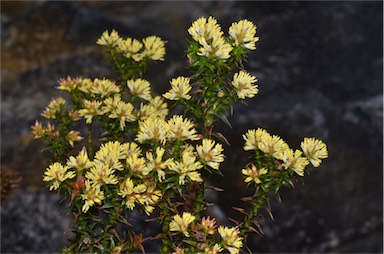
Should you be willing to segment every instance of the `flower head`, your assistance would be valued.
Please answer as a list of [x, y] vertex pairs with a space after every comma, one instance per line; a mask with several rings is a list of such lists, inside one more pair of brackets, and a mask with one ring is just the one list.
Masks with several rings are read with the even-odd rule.
[[166, 99], [173, 100], [179, 100], [183, 99], [188, 100], [192, 97], [188, 94], [192, 88], [189, 83], [190, 79], [181, 76], [177, 78], [173, 78], [170, 82], [172, 87], [170, 91], [169, 91], [163, 95]]
[[224, 34], [221, 30], [220, 26], [215, 18], [211, 17], [210, 16], [207, 20], [205, 17], [201, 17], [192, 23], [191, 27], [188, 30], [189, 33], [195, 41], [199, 42], [202, 37], [206, 40], [210, 40], [215, 38], [220, 37]]
[[34, 125], [31, 127], [32, 131], [33, 136], [34, 134], [34, 139], [37, 139], [43, 137], [45, 135], [46, 131], [45, 129], [40, 122], [36, 120]]
[[90, 168], [93, 166], [93, 162], [90, 161], [88, 157], [87, 151], [84, 147], [79, 153], [76, 157], [72, 156], [69, 157], [66, 164], [69, 168], [74, 168], [78, 171], [76, 172], [80, 172], [84, 169]]
[[74, 142], [77, 142], [83, 140], [84, 138], [80, 136], [80, 132], [78, 131], [72, 130], [66, 135], [66, 139], [71, 146], [72, 147], [74, 147]]
[[119, 42], [118, 47], [117, 49], [124, 54], [126, 58], [131, 58], [135, 61], [138, 62], [142, 60], [144, 56], [145, 55], [139, 52], [143, 47], [143, 44], [137, 40], [136, 39], [128, 38], [126, 39], [124, 41], [124, 39]]
[[68, 76], [66, 79], [60, 79], [59, 82], [59, 87], [58, 85], [57, 89], [66, 91], [71, 92], [77, 88], [80, 84], [82, 79], [78, 77], [79, 78], [72, 78]]
[[251, 50], [255, 50], [256, 48], [255, 44], [258, 40], [259, 42], [259, 37], [255, 37], [256, 31], [256, 27], [253, 23], [249, 21], [244, 19], [245, 20], [241, 20], [238, 22], [234, 22], [229, 29], [229, 34], [234, 41], [235, 46], [241, 45], [246, 48]]
[[96, 203], [100, 205], [101, 205], [102, 201], [105, 197], [104, 196], [104, 192], [100, 190], [100, 185], [91, 185], [90, 181], [86, 180], [85, 183], [85, 188], [82, 195], [81, 196], [84, 201], [85, 199], [85, 202], [82, 208], [82, 210], [85, 214], [89, 209], [89, 208], [93, 206]]
[[111, 184], [113, 185], [118, 183], [118, 178], [114, 175], [115, 169], [113, 169], [107, 165], [99, 161], [96, 161], [91, 169], [86, 173], [86, 177], [92, 184], [93, 185], [99, 185], [101, 186], [107, 184]]
[[150, 85], [150, 83], [146, 80], [140, 78], [135, 80], [133, 79], [127, 81], [127, 85], [132, 95], [148, 101], [151, 100]]
[[266, 135], [268, 134], [266, 130], [259, 128], [257, 130], [251, 129], [253, 130], [248, 130], [246, 134], [243, 134], [243, 138], [245, 141], [244, 150], [246, 151], [251, 150], [255, 150], [260, 148], [258, 146], [261, 140], [262, 136]]
[[286, 149], [283, 153], [282, 156], [283, 163], [282, 166], [287, 169], [290, 169], [296, 172], [299, 176], [303, 176], [305, 167], [309, 164], [309, 162], [307, 158], [301, 156], [302, 152], [299, 150]]
[[[117, 101], [115, 105], [109, 105], [111, 106], [115, 106], [111, 111], [109, 115], [107, 116], [110, 118], [115, 118], [119, 120], [120, 124], [120, 130], [124, 130], [126, 122], [131, 122], [135, 120], [135, 118], [133, 112], [134, 108], [132, 104], [131, 103], [127, 103], [123, 101]], [[105, 111], [108, 108], [104, 108]]]
[[112, 81], [107, 79], [100, 79], [96, 78], [91, 84], [92, 84], [90, 87], [90, 91], [93, 95], [97, 95], [102, 97], [106, 97], [112, 95], [110, 94], [115, 94], [120, 92], [120, 88]]
[[201, 174], [197, 171], [198, 169], [202, 168], [202, 164], [200, 162], [196, 161], [196, 158], [191, 151], [185, 150], [182, 155], [182, 161], [174, 161], [170, 162], [168, 167], [172, 171], [174, 171], [179, 174], [179, 184], [184, 186], [186, 177], [188, 177], [191, 181], [198, 182], [202, 182]]
[[174, 115], [168, 122], [169, 130], [168, 135], [168, 139], [171, 140], [197, 140], [200, 138], [195, 128], [194, 129], [194, 125], [190, 120], [186, 119], [183, 119], [183, 117], [179, 115]]
[[202, 230], [206, 233], [212, 235], [215, 233], [216, 229], [216, 220], [213, 218], [208, 217], [204, 217], [203, 219], [202, 217], [201, 223], [199, 225]]
[[68, 171], [69, 167], [65, 166], [58, 162], [56, 162], [52, 164], [45, 170], [43, 181], [48, 182], [52, 182], [52, 185], [50, 186], [50, 190], [55, 189], [53, 190], [57, 190], [62, 182], [66, 181], [65, 180], [74, 178], [76, 176], [74, 172], [72, 171]]
[[102, 102], [94, 100], [92, 101], [86, 100], [83, 102], [84, 108], [79, 110], [79, 115], [84, 117], [86, 119], [86, 123], [88, 124], [92, 123], [93, 116], [94, 117], [98, 115], [102, 115], [103, 113], [103, 111], [101, 109]]
[[190, 235], [188, 231], [188, 228], [191, 223], [195, 220], [195, 216], [188, 212], [183, 212], [182, 216], [178, 215], [178, 214], [173, 216], [173, 219], [170, 224], [170, 231], [174, 231], [181, 232], [187, 237], [191, 236]]
[[112, 30], [110, 34], [106, 31], [103, 32], [101, 37], [98, 39], [96, 43], [99, 45], [117, 46], [120, 42], [122, 39], [119, 35], [117, 31], [113, 30]]
[[154, 140], [162, 143], [166, 143], [166, 139], [169, 129], [167, 122], [162, 119], [158, 117], [152, 117], [154, 118], [149, 118], [139, 123], [139, 129], [136, 140], [140, 143], [142, 143], [145, 141]]
[[258, 92], [258, 86], [253, 84], [257, 82], [257, 79], [253, 76], [252, 76], [248, 73], [242, 70], [238, 73], [235, 73], [232, 83], [231, 83], [235, 90], [239, 99], [245, 99], [246, 97], [251, 98], [253, 98]]
[[65, 99], [61, 98], [63, 97], [57, 97], [59, 98], [52, 99], [46, 108], [41, 115], [44, 117], [48, 119], [56, 119], [56, 113], [60, 113], [63, 109], [66, 103]]
[[322, 141], [317, 139], [311, 138], [304, 138], [304, 142], [301, 142], [301, 147], [305, 155], [310, 162], [314, 167], [318, 167], [321, 163], [321, 159], [324, 159], [328, 157], [328, 153], [326, 144]]
[[214, 144], [216, 143], [212, 140], [208, 139], [203, 139], [202, 144], [203, 145], [198, 145], [196, 146], [196, 150], [200, 158], [203, 162], [205, 164], [209, 166], [214, 169], [218, 170], [220, 166], [220, 163], [224, 161], [223, 149], [221, 144]]
[[117, 170], [121, 171], [124, 169], [122, 164], [119, 160], [123, 160], [126, 158], [125, 151], [125, 147], [118, 142], [119, 141], [110, 141], [101, 145], [99, 150], [96, 152], [94, 161], [99, 162], [103, 165], [105, 165], [112, 170]]
[[158, 60], [162, 61], [164, 60], [165, 50], [165, 42], [160, 39], [159, 37], [155, 36], [150, 36], [144, 39], [143, 40], [144, 48], [144, 52], [145, 56], [152, 60]]
[[247, 168], [242, 170], [242, 173], [246, 176], [247, 176], [245, 180], [246, 183], [253, 181], [257, 184], [259, 184], [261, 183], [260, 176], [266, 174], [267, 174], [268, 170], [265, 168], [257, 169], [255, 165], [253, 163], [251, 167], [252, 168]]
[[128, 178], [120, 184], [118, 195], [123, 196], [121, 197], [126, 198], [126, 204], [127, 208], [131, 209], [132, 211], [135, 206], [135, 203], [140, 201], [138, 200], [142, 198], [142, 194], [146, 191], [147, 187], [143, 184], [139, 184], [135, 186], [133, 182], [130, 178]]
[[169, 164], [172, 160], [170, 159], [164, 161], [163, 158], [165, 152], [164, 148], [158, 147], [156, 150], [155, 156], [152, 152], [147, 152], [146, 155], [147, 162], [146, 165], [148, 171], [156, 171], [158, 176], [158, 179], [161, 183], [165, 178], [165, 174], [164, 170]]
[[289, 149], [289, 147], [286, 142], [276, 135], [271, 135], [267, 133], [261, 137], [260, 141], [258, 145], [259, 149], [265, 153], [276, 158], [277, 159], [282, 159], [282, 155], [285, 150]]
[[230, 228], [221, 226], [217, 229], [224, 243], [224, 247], [232, 254], [238, 254], [242, 245], [242, 237], [239, 236], [239, 230], [235, 228]]

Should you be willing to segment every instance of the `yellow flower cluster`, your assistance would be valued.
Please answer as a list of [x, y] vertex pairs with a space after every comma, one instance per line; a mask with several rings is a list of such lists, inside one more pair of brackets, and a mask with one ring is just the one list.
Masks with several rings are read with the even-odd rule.
[[235, 73], [232, 83], [231, 83], [235, 90], [239, 99], [245, 99], [246, 97], [250, 98], [253, 98], [258, 92], [258, 87], [253, 83], [257, 83], [257, 79], [253, 76], [252, 76], [248, 73], [242, 70], [238, 73]]
[[[303, 176], [305, 167], [311, 162], [316, 167], [320, 165], [322, 159], [327, 158], [328, 154], [326, 146], [322, 141], [311, 138], [305, 138], [301, 145], [304, 152], [304, 157], [302, 151], [298, 150], [293, 150], [289, 148], [288, 144], [277, 135], [271, 135], [263, 129], [259, 128], [256, 130], [248, 130], [246, 134], [242, 135], [245, 141], [244, 150], [256, 150], [258, 149], [264, 153], [275, 158], [283, 162], [281, 167], [285, 169], [290, 169], [297, 173], [298, 175]], [[250, 176], [246, 180], [247, 183], [253, 179], [257, 183], [259, 183], [257, 174], [265, 171], [263, 169], [257, 170], [243, 169], [243, 174]]]
[[31, 127], [32, 131], [32, 135], [33, 134], [35, 139], [41, 138], [45, 135], [52, 135], [55, 130], [55, 126], [48, 123], [46, 127], [43, 126], [40, 122], [36, 120], [34, 125]]
[[230, 228], [221, 226], [217, 229], [223, 241], [224, 248], [225, 248], [232, 254], [238, 254], [243, 244], [242, 241], [242, 237], [239, 236], [240, 231], [236, 228]]
[[186, 178], [187, 178], [194, 182], [202, 182], [203, 180], [201, 176], [200, 172], [196, 171], [201, 168], [202, 168], [202, 164], [198, 161], [196, 161], [196, 158], [191, 150], [186, 149], [182, 154], [182, 160], [180, 161], [171, 161], [169, 165], [169, 169], [172, 171], [176, 172], [179, 176], [179, 184], [184, 186], [185, 182]]
[[178, 215], [178, 214], [173, 216], [173, 220], [170, 223], [170, 231], [182, 232], [186, 237], [189, 237], [190, 235], [188, 231], [189, 225], [195, 220], [195, 216], [188, 212], [183, 212], [182, 216]]
[[253, 163], [251, 167], [251, 168], [242, 169], [242, 173], [246, 176], [245, 181], [247, 183], [253, 181], [257, 184], [259, 184], [261, 183], [260, 176], [267, 174], [268, 170], [265, 168], [257, 169], [255, 165]]
[[156, 36], [151, 36], [144, 38], [141, 42], [135, 39], [130, 38], [124, 39], [119, 36], [118, 32], [112, 29], [112, 33], [108, 33], [108, 31], [103, 32], [102, 36], [95, 42], [99, 45], [107, 46], [115, 49], [119, 53], [123, 54], [126, 58], [131, 59], [138, 62], [146, 58], [151, 60], [158, 61], [163, 61], [165, 53], [165, 42]]
[[304, 138], [304, 140], [301, 144], [301, 147], [305, 155], [314, 167], [318, 167], [321, 163], [321, 159], [324, 159], [328, 157], [328, 153], [327, 148], [325, 143], [320, 140], [316, 140], [313, 138]]
[[170, 100], [181, 100], [183, 99], [188, 100], [192, 97], [188, 94], [192, 88], [190, 84], [190, 79], [181, 76], [177, 78], [173, 78], [170, 83], [172, 88], [171, 89], [171, 90], [164, 94], [163, 97]]
[[221, 144], [216, 144], [213, 140], [207, 139], [203, 139], [202, 144], [203, 145], [198, 145], [196, 146], [196, 150], [199, 156], [203, 163], [204, 164], [209, 166], [214, 169], [218, 170], [220, 166], [220, 163], [224, 161], [223, 149]]
[[255, 44], [258, 40], [259, 42], [259, 37], [255, 37], [256, 31], [256, 27], [253, 23], [249, 21], [244, 19], [245, 20], [240, 20], [239, 22], [235, 22], [230, 26], [229, 30], [229, 34], [234, 41], [234, 45], [238, 46], [240, 45], [246, 48], [251, 50], [255, 50], [256, 48]]
[[95, 78], [93, 82], [87, 84], [89, 87], [90, 93], [94, 96], [106, 97], [111, 95], [112, 94], [118, 93], [120, 92], [120, 88], [112, 81], [107, 79], [99, 79]]
[[91, 124], [93, 119], [93, 117], [104, 114], [103, 113], [103, 111], [101, 109], [102, 102], [100, 101], [95, 100], [89, 101], [91, 100], [85, 100], [83, 103], [83, 108], [78, 111], [79, 115], [85, 118], [87, 124]]
[[226, 42], [220, 27], [215, 18], [211, 17], [208, 18], [202, 17], [192, 23], [192, 26], [188, 30], [189, 33], [195, 41], [197, 41], [201, 46], [199, 50], [198, 55], [205, 56], [212, 59], [228, 59], [232, 50], [232, 46]]
[[66, 101], [61, 97], [57, 97], [59, 98], [52, 99], [46, 108], [41, 115], [46, 118], [49, 119], [56, 119], [56, 113], [62, 111], [66, 103]]
[[85, 187], [84, 192], [81, 196], [82, 198], [85, 202], [83, 206], [82, 205], [82, 210], [85, 214], [89, 209], [89, 208], [93, 206], [96, 202], [99, 206], [103, 202], [101, 201], [105, 199], [104, 192], [100, 190], [100, 185], [91, 185], [90, 181], [86, 180], [85, 183]]
[[69, 157], [66, 164], [69, 168], [75, 168], [77, 173], [81, 173], [83, 170], [91, 168], [93, 166], [93, 162], [92, 162], [89, 160], [87, 152], [85, 148], [83, 148], [76, 157], [72, 156]]
[[133, 113], [134, 108], [132, 104], [131, 103], [122, 101], [120, 96], [117, 95], [112, 98], [110, 97], [104, 100], [104, 102], [103, 102], [105, 106], [103, 107], [102, 114], [107, 114], [109, 118], [116, 119], [118, 119], [120, 123], [120, 130], [124, 130], [126, 122], [131, 122], [135, 120], [135, 117]]
[[146, 80], [140, 78], [135, 80], [133, 79], [127, 81], [127, 85], [130, 91], [131, 95], [136, 96], [143, 99], [147, 101], [151, 100], [152, 96], [151, 95], [150, 87], [150, 83]]
[[48, 182], [52, 182], [50, 189], [51, 191], [52, 189], [56, 190], [59, 188], [61, 183], [68, 179], [71, 179], [75, 177], [75, 173], [72, 171], [68, 171], [70, 167], [64, 166], [58, 162], [56, 162], [52, 164], [45, 170], [43, 181]]
[[194, 124], [189, 120], [182, 117], [183, 116], [175, 115], [169, 120], [167, 121], [159, 117], [151, 117], [139, 123], [139, 129], [136, 140], [140, 143], [147, 141], [153, 140], [164, 144], [168, 141], [173, 141], [177, 140], [181, 141], [188, 140], [196, 140], [201, 139], [197, 132], [194, 128]]

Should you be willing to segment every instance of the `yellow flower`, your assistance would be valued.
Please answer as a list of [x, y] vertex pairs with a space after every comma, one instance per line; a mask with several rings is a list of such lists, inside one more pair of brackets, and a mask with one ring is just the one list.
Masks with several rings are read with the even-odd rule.
[[143, 38], [144, 49], [145, 47], [144, 52], [145, 56], [151, 59], [152, 60], [158, 60], [162, 61], [164, 60], [165, 50], [165, 42], [160, 39], [159, 37], [155, 36], [150, 36], [144, 39]]
[[142, 60], [144, 56], [141, 52], [140, 54], [139, 51], [142, 49], [143, 45], [142, 43], [135, 39], [129, 38], [125, 39], [127, 40], [121, 40], [118, 45], [118, 50], [124, 53], [125, 57], [127, 58], [131, 58], [136, 61], [138, 62]]
[[233, 48], [232, 47], [229, 43], [227, 43], [223, 37], [216, 37], [210, 42], [209, 42], [204, 38], [200, 38], [199, 42], [202, 46], [199, 50], [198, 55], [203, 56], [205, 56], [211, 59], [228, 59]]
[[216, 229], [216, 221], [213, 217], [212, 219], [209, 217], [203, 217], [200, 224], [201, 229], [206, 233], [212, 235], [215, 233]]
[[66, 101], [61, 97], [57, 97], [59, 98], [52, 99], [46, 108], [41, 115], [46, 118], [49, 119], [56, 119], [56, 113], [60, 113], [63, 109], [63, 108], [66, 103]]
[[191, 236], [190, 235], [188, 231], [188, 228], [191, 223], [195, 220], [195, 216], [188, 212], [183, 212], [182, 216], [178, 215], [178, 214], [173, 216], [173, 219], [170, 224], [170, 231], [174, 231], [181, 232], [187, 237]]
[[120, 92], [120, 88], [113, 82], [107, 79], [102, 79], [104, 80], [98, 79], [96, 78], [92, 83], [92, 84], [90, 88], [90, 92], [94, 95], [99, 95], [102, 97], [106, 97], [111, 95], [112, 94], [118, 93]]
[[69, 168], [73, 168], [77, 169], [77, 172], [81, 172], [84, 169], [90, 168], [93, 166], [93, 162], [90, 161], [87, 154], [87, 149], [86, 151], [85, 146], [79, 153], [76, 157], [72, 156], [69, 157], [66, 164]]
[[129, 166], [131, 172], [138, 174], [147, 175], [150, 171], [151, 170], [147, 168], [145, 163], [145, 159], [136, 155], [132, 155], [126, 159], [126, 161]]
[[125, 151], [125, 147], [121, 145], [118, 141], [110, 141], [101, 145], [99, 150], [96, 152], [95, 157], [95, 162], [100, 162], [100, 163], [105, 165], [112, 169], [115, 169], [121, 171], [124, 169], [123, 166], [120, 161], [126, 158]]
[[145, 192], [147, 188], [144, 184], [140, 184], [136, 186], [135, 187], [133, 181], [129, 178], [128, 178], [120, 184], [118, 195], [123, 196], [121, 197], [126, 198], [126, 204], [127, 208], [131, 209], [132, 211], [135, 206], [135, 202], [139, 202], [137, 200], [141, 198], [141, 194]]
[[195, 41], [199, 42], [201, 38], [204, 38], [205, 40], [209, 40], [214, 38], [221, 37], [223, 33], [222, 32], [220, 27], [216, 19], [210, 16], [207, 21], [206, 17], [202, 17], [193, 22], [191, 26], [188, 30], [188, 32], [192, 37]]
[[66, 135], [66, 140], [68, 141], [72, 148], [73, 146], [74, 148], [74, 144], [75, 140], [77, 142], [83, 140], [83, 137], [80, 136], [80, 132], [72, 130]]
[[143, 99], [148, 101], [151, 100], [152, 96], [151, 98], [150, 83], [148, 82], [149, 81], [139, 78], [135, 80], [133, 79], [127, 81], [127, 85], [132, 95]]
[[253, 130], [248, 130], [247, 133], [242, 135], [244, 140], [246, 141], [245, 143], [244, 150], [246, 151], [251, 150], [255, 150], [260, 148], [258, 146], [259, 144], [262, 136], [269, 134], [264, 129], [258, 128], [257, 130], [251, 129]]
[[234, 22], [229, 29], [229, 34], [235, 42], [235, 46], [241, 45], [246, 48], [251, 50], [255, 50], [256, 48], [255, 44], [258, 40], [259, 42], [259, 37], [255, 37], [256, 31], [256, 27], [253, 23], [249, 21], [244, 19], [245, 20], [241, 20], [238, 22]]
[[232, 254], [238, 254], [242, 245], [242, 237], [239, 236], [239, 230], [235, 228], [230, 228], [221, 226], [217, 229], [224, 243], [224, 247]]
[[163, 143], [165, 143], [166, 139], [169, 129], [167, 122], [162, 119], [161, 120], [159, 117], [149, 118], [139, 123], [139, 129], [136, 140], [140, 143], [143, 143], [144, 141], [153, 140]]
[[59, 87], [58, 85], [57, 89], [66, 91], [71, 92], [77, 88], [80, 84], [82, 79], [80, 78], [72, 78], [68, 76], [66, 79], [60, 79], [59, 82]]
[[99, 185], [101, 186], [105, 184], [111, 184], [113, 185], [118, 183], [118, 179], [117, 178], [114, 174], [115, 170], [104, 164], [99, 161], [95, 161], [92, 168], [89, 169], [91, 170], [87, 172], [85, 176], [92, 184], [93, 185]]
[[253, 181], [255, 181], [256, 184], [260, 184], [261, 182], [259, 178], [262, 175], [267, 174], [268, 170], [265, 168], [261, 168], [259, 171], [253, 163], [251, 169], [250, 168], [242, 169], [242, 173], [246, 176], [247, 176], [245, 180], [246, 183]]
[[203, 181], [199, 172], [195, 171], [197, 170], [201, 168], [202, 168], [202, 164], [197, 161], [196, 163], [196, 158], [193, 154], [193, 153], [187, 150], [183, 152], [182, 156], [182, 160], [181, 162], [177, 161], [174, 161], [170, 162], [168, 168], [173, 171], [177, 172], [179, 175], [179, 184], [184, 186], [185, 182], [185, 178], [187, 177], [192, 181], [197, 182], [201, 182]]
[[144, 206], [144, 209], [147, 215], [149, 215], [153, 212], [154, 208], [154, 206], [159, 200], [161, 196], [161, 192], [160, 190], [156, 190], [154, 185], [150, 186], [147, 186], [146, 192], [142, 194], [140, 199], [138, 200], [140, 204]]
[[183, 119], [183, 117], [179, 115], [174, 115], [168, 122], [169, 130], [168, 135], [168, 139], [172, 141], [175, 140], [196, 140], [200, 139], [199, 135], [198, 135], [196, 130], [194, 129], [194, 125], [191, 121], [187, 119]]
[[324, 159], [328, 157], [328, 153], [326, 144], [322, 141], [317, 139], [311, 138], [304, 138], [304, 142], [301, 142], [301, 147], [305, 155], [313, 166], [317, 167], [321, 164], [321, 159]]
[[209, 139], [203, 139], [201, 147], [200, 145], [196, 145], [196, 150], [200, 158], [202, 159], [203, 163], [209, 166], [214, 169], [218, 170], [220, 166], [220, 163], [224, 161], [223, 149], [221, 144], [216, 144], [216, 146], [214, 141]]
[[121, 150], [122, 150], [125, 157], [127, 158], [133, 156], [138, 156], [138, 157], [142, 155], [142, 153], [141, 149], [137, 144], [133, 142], [128, 142], [130, 143], [125, 143], [121, 144]]
[[283, 153], [282, 158], [283, 162], [282, 166], [287, 169], [289, 168], [290, 169], [296, 172], [298, 175], [303, 176], [305, 167], [309, 164], [309, 162], [306, 158], [301, 156], [302, 152], [299, 150], [295, 150], [295, 152], [294, 153], [292, 149], [286, 149]]
[[122, 40], [119, 35], [117, 31], [113, 30], [112, 31], [109, 35], [108, 31], [105, 31], [101, 34], [103, 35], [98, 39], [96, 43], [99, 45], [117, 46], [120, 42]]
[[85, 100], [83, 104], [84, 106], [84, 108], [79, 110], [79, 115], [82, 116], [86, 119], [86, 123], [91, 125], [93, 117], [97, 116], [98, 115], [102, 115], [103, 113], [101, 109], [102, 102], [94, 100], [93, 101]]
[[177, 78], [173, 78], [170, 83], [172, 88], [171, 89], [171, 90], [164, 94], [163, 97], [170, 100], [179, 100], [183, 99], [188, 100], [192, 97], [188, 94], [192, 88], [189, 83], [191, 79], [184, 77], [181, 76]]
[[79, 90], [84, 93], [87, 94], [91, 93], [91, 90], [93, 85], [93, 81], [91, 79], [88, 78], [80, 80], [80, 84], [78, 86]]
[[164, 148], [159, 147], [157, 148], [156, 149], [156, 157], [154, 156], [152, 152], [147, 152], [146, 155], [147, 161], [146, 166], [148, 170], [148, 174], [151, 171], [156, 171], [158, 176], [158, 179], [161, 183], [165, 178], [165, 173], [163, 169], [167, 168], [167, 167], [172, 160], [170, 159], [163, 161], [163, 156], [165, 152]]
[[149, 105], [153, 107], [155, 110], [153, 114], [156, 116], [160, 117], [161, 119], [165, 119], [165, 118], [168, 114], [168, 108], [167, 103], [165, 103], [161, 96], [156, 96], [149, 101]]
[[115, 118], [119, 120], [120, 122], [120, 130], [124, 130], [126, 122], [131, 122], [135, 120], [135, 118], [133, 112], [134, 108], [132, 104], [131, 103], [127, 103], [123, 101], [118, 101], [116, 104], [116, 106], [111, 112], [108, 116], [108, 117], [113, 119]]
[[57, 190], [62, 182], [68, 179], [72, 179], [76, 176], [74, 172], [72, 171], [68, 171], [69, 168], [66, 166], [64, 166], [60, 163], [56, 162], [52, 164], [45, 170], [43, 181], [48, 182], [53, 182], [49, 189], [52, 190], [52, 189]]
[[32, 131], [33, 136], [34, 134], [34, 139], [40, 138], [44, 136], [45, 132], [45, 128], [43, 127], [41, 123], [36, 120], [34, 125], [31, 127]]
[[117, 109], [117, 105], [122, 102], [120, 94], [116, 94], [112, 97], [108, 97], [103, 100], [103, 105], [102, 110], [103, 114], [107, 114], [113, 112]]
[[263, 152], [278, 159], [282, 159], [283, 152], [288, 149], [290, 148], [288, 146], [279, 136], [275, 135], [271, 135], [267, 133], [263, 135], [262, 135], [259, 143], [258, 144], [259, 149]]
[[89, 208], [93, 206], [96, 203], [100, 205], [104, 199], [104, 192], [100, 190], [100, 185], [91, 185], [89, 181], [87, 179], [85, 182], [85, 188], [84, 192], [81, 196], [84, 201], [85, 199], [85, 202], [82, 208], [82, 210], [85, 214], [89, 209]]
[[253, 84], [257, 82], [257, 79], [253, 76], [252, 76], [248, 73], [242, 70], [238, 73], [235, 73], [232, 83], [231, 83], [234, 88], [236, 93], [237, 93], [238, 98], [243, 99], [247, 97], [249, 98], [253, 98], [258, 92], [258, 86]]
[[214, 246], [206, 246], [204, 249], [204, 254], [215, 254], [219, 253], [223, 251], [223, 249], [220, 245], [216, 243]]

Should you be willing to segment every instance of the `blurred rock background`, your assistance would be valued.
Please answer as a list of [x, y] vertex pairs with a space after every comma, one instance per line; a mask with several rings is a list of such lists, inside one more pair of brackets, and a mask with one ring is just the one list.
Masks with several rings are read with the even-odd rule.
[[247, 159], [242, 150], [243, 141], [240, 137], [247, 129], [261, 127], [281, 136], [293, 147], [298, 147], [304, 136], [316, 137], [325, 141], [329, 149], [329, 157], [321, 167], [305, 178], [305, 185], [300, 184], [294, 189], [282, 190], [282, 203], [271, 200], [275, 222], [267, 217], [261, 223], [265, 234], [263, 238], [254, 235], [248, 240], [251, 252], [317, 252], [382, 253], [383, 249], [383, 61], [383, 1], [342, 1], [328, 2], [286, 1], [282, 2], [232, 1], [153, 2], [77, 1], [1, 1], [1, 165], [14, 168], [23, 175], [21, 185], [1, 204], [1, 253], [56, 253], [66, 242], [65, 232], [70, 222], [59, 196], [48, 192], [42, 180], [42, 175], [49, 162], [41, 151], [44, 145], [32, 139], [30, 128], [52, 97], [58, 96], [57, 80], [68, 75], [95, 78], [111, 77], [111, 66], [95, 41], [105, 29], [116, 29], [121, 35], [140, 39], [154, 34], [168, 41], [166, 60], [151, 67], [147, 76], [153, 85], [155, 93], [160, 94], [169, 89], [169, 80], [177, 75], [188, 74], [185, 68], [187, 61], [184, 55], [188, 37], [187, 30], [193, 21], [202, 16], [215, 16], [226, 32], [232, 22], [246, 18], [257, 24], [260, 41], [257, 50], [249, 55], [247, 70], [258, 78], [260, 93], [246, 105], [238, 105], [231, 120], [233, 128], [219, 127], [231, 143], [231, 147], [225, 147], [227, 159], [223, 166], [225, 178], [215, 177], [212, 181], [227, 192], [217, 194], [217, 205], [226, 216], [238, 216], [230, 207], [241, 205], [237, 199], [245, 192], [239, 171]]

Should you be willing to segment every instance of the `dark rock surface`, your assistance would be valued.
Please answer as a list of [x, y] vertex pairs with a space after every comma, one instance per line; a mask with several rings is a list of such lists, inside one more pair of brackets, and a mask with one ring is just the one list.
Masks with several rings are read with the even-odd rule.
[[248, 240], [251, 252], [322, 252], [379, 253], [383, 251], [382, 229], [383, 194], [383, 6], [381, 1], [293, 2], [251, 2], [220, 1], [168, 2], [67, 2], [47, 1], [27, 2], [1, 1], [1, 163], [22, 171], [24, 178], [21, 187], [1, 205], [1, 252], [31, 253], [56, 252], [66, 243], [64, 233], [70, 222], [56, 194], [47, 192], [41, 178], [48, 161], [41, 152], [42, 144], [32, 140], [29, 129], [51, 98], [58, 95], [57, 80], [68, 75], [88, 77], [111, 77], [111, 67], [103, 56], [102, 49], [94, 43], [105, 29], [117, 29], [121, 35], [142, 38], [149, 35], [157, 35], [168, 41], [166, 61], [150, 68], [147, 76], [159, 95], [168, 89], [168, 81], [174, 76], [187, 73], [184, 67], [187, 59], [182, 55], [186, 48], [187, 30], [193, 20], [202, 16], [215, 15], [225, 32], [233, 21], [246, 18], [257, 24], [260, 39], [257, 50], [250, 54], [246, 68], [259, 79], [260, 94], [246, 105], [235, 106], [235, 113], [231, 120], [233, 128], [219, 127], [232, 144], [226, 148], [227, 161], [222, 165], [226, 178], [214, 177], [213, 182], [228, 191], [217, 195], [218, 206], [229, 217], [239, 216], [229, 208], [239, 204], [238, 197], [244, 193], [242, 181], [236, 170], [248, 160], [242, 151], [243, 140], [239, 138], [247, 129], [262, 127], [285, 138], [293, 147], [298, 146], [303, 137], [312, 136], [322, 139], [328, 144], [329, 157], [320, 168], [304, 179], [306, 184], [281, 191], [282, 203], [271, 200], [275, 222], [267, 217], [261, 223], [265, 234], [263, 238], [254, 235]]

